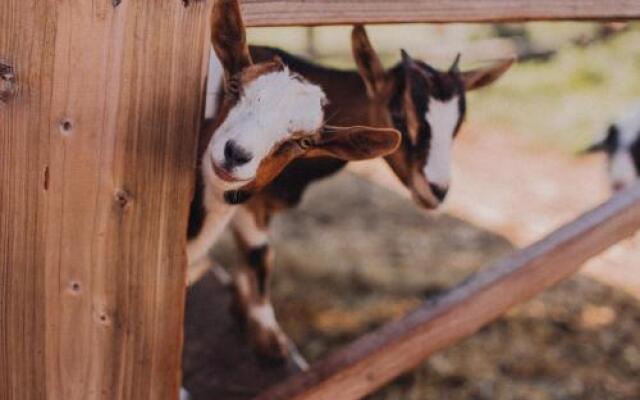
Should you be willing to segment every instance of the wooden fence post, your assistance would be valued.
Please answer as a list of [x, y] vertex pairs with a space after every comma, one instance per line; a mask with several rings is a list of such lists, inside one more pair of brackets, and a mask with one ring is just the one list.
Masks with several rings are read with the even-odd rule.
[[208, 2], [176, 0], [105, 0], [81, 1], [5, 0], [0, 3], [0, 400], [176, 399], [178, 390], [183, 313], [186, 226], [207, 57]]

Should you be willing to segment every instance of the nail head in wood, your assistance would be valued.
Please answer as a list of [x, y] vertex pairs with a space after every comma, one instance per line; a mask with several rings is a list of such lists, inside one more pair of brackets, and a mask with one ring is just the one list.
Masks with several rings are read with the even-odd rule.
[[72, 130], [73, 130], [74, 126], [71, 120], [70, 120], [66, 118], [62, 120], [61, 120], [59, 124], [59, 127], [61, 134], [66, 136], [71, 134]]
[[72, 293], [76, 295], [80, 293], [81, 289], [81, 287], [80, 283], [76, 281], [72, 281], [69, 285], [69, 288]]

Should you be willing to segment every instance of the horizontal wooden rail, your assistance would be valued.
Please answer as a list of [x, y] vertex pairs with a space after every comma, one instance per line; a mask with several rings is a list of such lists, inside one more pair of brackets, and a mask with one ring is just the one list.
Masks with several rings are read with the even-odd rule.
[[302, 400], [338, 399], [345, 400], [361, 398], [403, 373], [414, 368], [435, 352], [471, 334], [497, 318], [513, 306], [529, 299], [574, 274], [584, 262], [616, 243], [630, 236], [640, 228], [640, 184], [555, 232], [543, 240], [514, 254], [490, 268], [482, 271], [447, 293], [425, 304], [407, 316], [389, 324], [359, 339], [311, 367], [310, 371], [295, 376], [260, 395], [255, 400], [297, 399]]
[[383, 0], [243, 0], [243, 10], [247, 24], [251, 26], [312, 25], [327, 25], [361, 23], [446, 22], [507, 22], [537, 20], [623, 20], [640, 18], [640, 1], [634, 0], [397, 0], [393, 1]]

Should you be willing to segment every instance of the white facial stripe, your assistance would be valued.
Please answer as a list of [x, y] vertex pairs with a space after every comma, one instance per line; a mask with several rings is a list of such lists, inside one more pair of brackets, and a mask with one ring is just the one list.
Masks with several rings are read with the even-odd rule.
[[427, 122], [430, 126], [431, 130], [431, 138], [429, 156], [423, 172], [430, 183], [434, 184], [444, 189], [449, 187], [451, 178], [451, 164], [453, 139], [454, 131], [460, 118], [459, 99], [457, 96], [445, 102], [430, 98], [429, 109], [425, 116]]
[[629, 107], [618, 119], [615, 124], [619, 131], [619, 145], [623, 147], [629, 147], [638, 140], [640, 133], [640, 102], [638, 102]]
[[638, 178], [636, 168], [635, 168], [632, 156], [628, 149], [624, 148], [625, 149], [620, 149], [613, 154], [610, 159], [609, 172], [612, 184], [627, 186], [633, 184]]
[[242, 97], [213, 136], [210, 145], [210, 151], [215, 161], [220, 165], [224, 165], [224, 147], [229, 140], [233, 140], [236, 145], [250, 153], [253, 157], [250, 162], [237, 167], [233, 172], [233, 176], [238, 179], [253, 179], [260, 164], [276, 144], [286, 139], [294, 133], [312, 134], [320, 128], [324, 119], [323, 106], [326, 97], [320, 87], [299, 80], [286, 69], [261, 76], [253, 81], [244, 88]]

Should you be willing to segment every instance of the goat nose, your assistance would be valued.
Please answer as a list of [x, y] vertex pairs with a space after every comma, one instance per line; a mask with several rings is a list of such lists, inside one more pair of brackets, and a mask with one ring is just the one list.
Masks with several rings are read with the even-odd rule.
[[233, 141], [229, 140], [225, 145], [224, 151], [225, 161], [226, 166], [229, 168], [242, 165], [248, 163], [253, 157], [249, 152], [238, 145]]
[[434, 184], [429, 184], [431, 190], [435, 196], [440, 202], [444, 201], [446, 197], [448, 192], [448, 188], [444, 188]]

